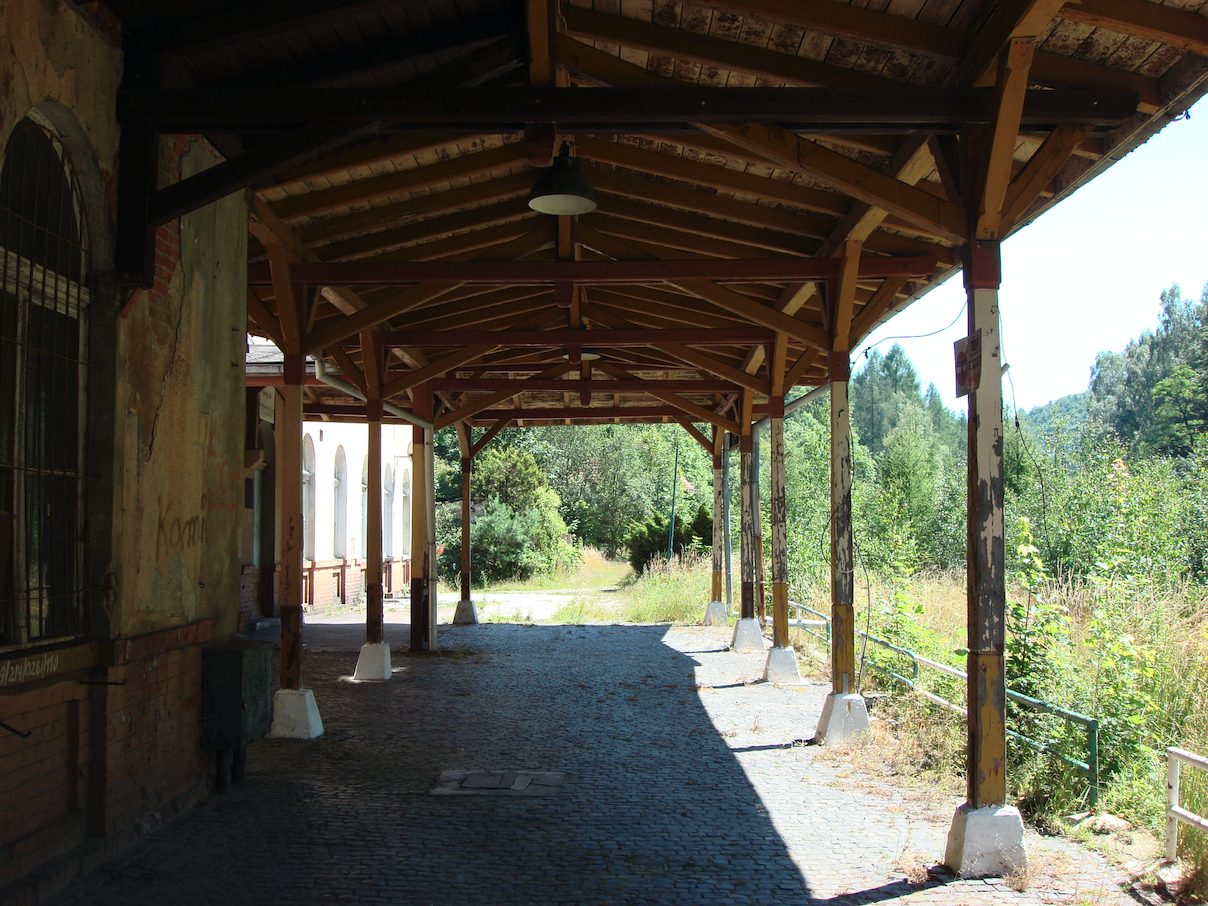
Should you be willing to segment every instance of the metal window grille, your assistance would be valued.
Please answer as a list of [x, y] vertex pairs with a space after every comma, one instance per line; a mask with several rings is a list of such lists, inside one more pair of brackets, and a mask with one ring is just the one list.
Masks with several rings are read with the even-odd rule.
[[86, 632], [86, 584], [85, 517], [87, 497], [86, 396], [90, 262], [80, 194], [64, 149], [50, 130], [28, 117], [17, 124], [8, 142], [0, 175], [0, 515], [0, 649], [77, 636]]

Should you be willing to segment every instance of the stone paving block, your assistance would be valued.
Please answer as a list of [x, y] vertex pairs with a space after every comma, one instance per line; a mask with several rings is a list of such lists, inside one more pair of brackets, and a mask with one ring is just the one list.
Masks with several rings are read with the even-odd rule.
[[[317, 740], [264, 740], [249, 749], [248, 780], [226, 796], [210, 798], [169, 827], [146, 836], [138, 850], [76, 881], [54, 902], [55, 906], [162, 906], [362, 903], [521, 906], [756, 904], [760, 906], [852, 906], [863, 903], [951, 906], [1006, 903], [1031, 906], [1088, 901], [1104, 906], [1128, 903], [1101, 858], [1061, 841], [1061, 884], [1018, 893], [1005, 885], [942, 880], [908, 884], [898, 864], [908, 856], [930, 864], [941, 856], [948, 826], [916, 816], [901, 792], [873, 777], [853, 784], [845, 761], [793, 743], [811, 736], [829, 686], [776, 687], [758, 681], [766, 655], [729, 652], [727, 628], [644, 626], [526, 626], [493, 623], [441, 629], [442, 646], [465, 654], [459, 658], [392, 654], [401, 670], [390, 684], [347, 684], [338, 680], [352, 671], [363, 634], [346, 643], [324, 639], [324, 625], [308, 625], [304, 668], [328, 732]], [[1029, 837], [1031, 848], [1059, 845]]]

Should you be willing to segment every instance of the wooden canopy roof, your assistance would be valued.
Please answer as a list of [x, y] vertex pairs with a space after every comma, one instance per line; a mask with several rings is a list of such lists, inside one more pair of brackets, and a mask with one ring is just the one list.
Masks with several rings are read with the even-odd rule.
[[[233, 190], [251, 189], [248, 330], [276, 341], [288, 354], [320, 356], [365, 394], [408, 409], [417, 387], [437, 393], [436, 425], [671, 420], [736, 427], [743, 390], [757, 407], [795, 385], [824, 384], [862, 337], [959, 266], [968, 242], [1004, 238], [1142, 142], [1208, 90], [1207, 0], [793, 0], [747, 0], [740, 3], [622, 0], [287, 0], [237, 4], [224, 0], [109, 0], [123, 24], [128, 73], [119, 105], [124, 175], [137, 166], [155, 132], [205, 133], [228, 162], [166, 189], [140, 194], [123, 178], [118, 247], [118, 270], [146, 276], [148, 231]], [[575, 218], [538, 215], [525, 203], [533, 179], [566, 138], [598, 193], [598, 210]], [[357, 402], [334, 388], [308, 386], [312, 411], [354, 418]]]

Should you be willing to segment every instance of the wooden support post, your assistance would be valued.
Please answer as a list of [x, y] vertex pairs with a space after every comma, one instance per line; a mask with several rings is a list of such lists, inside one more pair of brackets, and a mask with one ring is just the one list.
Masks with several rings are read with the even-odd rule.
[[366, 619], [366, 640], [370, 645], [383, 642], [384, 625], [382, 567], [383, 562], [382, 433], [383, 408], [381, 399], [366, 401], [368, 428], [368, 477], [366, 523], [366, 555], [365, 588], [367, 606]]
[[[427, 430], [416, 425], [413, 429], [412, 454], [412, 554], [410, 650], [417, 653], [428, 650], [429, 628], [428, 624], [431, 564], [428, 537], [428, 457]], [[432, 397], [425, 384], [414, 389], [414, 413], [430, 421], [432, 413]]]
[[302, 443], [303, 439], [302, 408], [302, 383], [305, 373], [305, 361], [303, 356], [287, 356], [285, 367], [286, 383], [280, 388], [281, 404], [278, 411], [279, 428], [277, 468], [281, 483], [281, 510], [282, 516], [280, 562], [280, 669], [282, 690], [301, 690], [302, 614], [304, 574], [303, 565]]
[[718, 426], [714, 426], [710, 446], [713, 462], [712, 557], [711, 595], [704, 614], [703, 625], [725, 625], [727, 621], [727, 607], [723, 600], [724, 556], [726, 547], [725, 496], [723, 452], [723, 440], [727, 432]]
[[[437, 646], [438, 604], [438, 578], [436, 524], [435, 473], [434, 430], [425, 430], [425, 461], [427, 473], [425, 479], [427, 510], [426, 528], [427, 536], [428, 601], [426, 650], [435, 650]], [[426, 391], [428, 413], [433, 412], [434, 402], [431, 388], [427, 386]]]
[[[741, 619], [755, 619], [755, 543], [754, 514], [752, 508], [753, 495], [751, 486], [752, 442], [751, 421], [744, 411], [740, 441], [740, 581]], [[748, 408], [745, 401], [750, 394], [744, 392], [744, 410]]]
[[750, 468], [751, 472], [750, 481], [751, 507], [754, 536], [753, 548], [755, 557], [754, 572], [756, 617], [761, 627], [766, 623], [766, 589], [762, 526], [762, 508], [759, 477], [760, 473], [761, 451], [759, 441], [752, 433]]
[[784, 400], [783, 396], [769, 400], [770, 418], [770, 462], [771, 484], [770, 496], [772, 547], [772, 599], [774, 638], [774, 647], [780, 648], [789, 647], [788, 620], [788, 589], [787, 578], [788, 566], [785, 475], [784, 424]]
[[733, 604], [731, 511], [730, 470], [731, 434], [726, 431], [723, 441], [722, 468], [722, 477], [724, 501], [724, 546], [725, 600], [727, 609], [732, 608]]
[[472, 460], [468, 455], [461, 458], [462, 494], [461, 517], [461, 601], [471, 601], [471, 494]]
[[[723, 601], [724, 538], [725, 532], [724, 514], [725, 504], [724, 494], [723, 457], [719, 451], [713, 455], [713, 514], [711, 601]], [[715, 440], [725, 433], [722, 429], [715, 427], [713, 432]]]
[[969, 394], [968, 447], [968, 553], [967, 576], [968, 636], [968, 804], [974, 808], [1002, 806], [1006, 797], [1005, 680], [1004, 669], [1005, 631], [1005, 544], [1003, 462], [1003, 438], [998, 299], [1000, 267], [998, 241], [972, 242], [965, 268], [969, 334], [981, 338], [981, 384]]
[[831, 437], [831, 587], [832, 609], [832, 693], [838, 695], [846, 695], [855, 692], [854, 593], [854, 550], [852, 526], [850, 416], [848, 398], [849, 363], [847, 350], [831, 353], [830, 369]]

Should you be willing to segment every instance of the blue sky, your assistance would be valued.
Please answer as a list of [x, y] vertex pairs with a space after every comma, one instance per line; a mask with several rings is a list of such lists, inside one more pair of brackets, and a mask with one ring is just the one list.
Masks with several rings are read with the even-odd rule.
[[[1157, 325], [1160, 292], [1178, 282], [1184, 294], [1197, 299], [1208, 277], [1208, 98], [1191, 109], [1189, 119], [1171, 123], [1155, 137], [1003, 244], [1003, 280], [1000, 296], [1003, 347], [1011, 381], [1003, 383], [1006, 400], [1024, 409], [1085, 389], [1097, 352], [1123, 349], [1128, 340]], [[959, 273], [874, 333], [853, 355], [853, 367], [863, 367], [863, 350], [874, 342], [882, 353], [893, 345], [888, 336], [928, 334], [954, 321], [963, 304], [964, 293]], [[949, 407], [955, 409], [953, 343], [967, 332], [963, 313], [951, 328], [932, 338], [900, 340], [918, 371], [924, 388], [934, 381]]]

